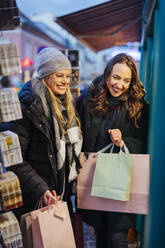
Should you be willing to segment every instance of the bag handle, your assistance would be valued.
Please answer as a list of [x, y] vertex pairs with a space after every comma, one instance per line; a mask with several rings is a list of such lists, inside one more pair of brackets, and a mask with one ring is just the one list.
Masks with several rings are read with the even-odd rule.
[[[34, 209], [37, 210], [38, 209], [43, 208], [43, 196], [41, 196], [39, 200], [37, 202]], [[50, 203], [50, 198], [49, 196], [48, 202], [48, 206], [52, 205]]]
[[[123, 140], [123, 144], [122, 145], [120, 145], [120, 151], [123, 151], [126, 154], [128, 155], [130, 153], [128, 148]], [[113, 153], [114, 147], [115, 147], [114, 143], [111, 143], [113, 145], [111, 146], [110, 153]], [[123, 145], [123, 146], [122, 146]]]
[[99, 153], [105, 152], [107, 150], [112, 146], [113, 146], [113, 143], [111, 143], [107, 145], [103, 148], [94, 154], [93, 157], [97, 157]]
[[[113, 142], [107, 145], [103, 148], [93, 155], [93, 157], [96, 157], [99, 153], [103, 153], [104, 152], [110, 148], [111, 148], [110, 151], [110, 153], [114, 153], [113, 152], [115, 146]], [[123, 146], [124, 147], [120, 146], [120, 151], [122, 151], [122, 150], [128, 155], [130, 153], [129, 150], [124, 141], [123, 142]]]
[[107, 145], [96, 153], [96, 154], [104, 152], [110, 148], [111, 148], [110, 152], [112, 150], [113, 152], [114, 144], [115, 143], [111, 143]]
[[[61, 210], [60, 208], [56, 209], [57, 203], [53, 204], [50, 204], [50, 198], [49, 196], [49, 201], [48, 206], [45, 207], [48, 207], [48, 214], [49, 214], [51, 209], [53, 205], [55, 206], [54, 211], [54, 212], [53, 216], [60, 219], [60, 220], [64, 221], [64, 220], [66, 216], [66, 210], [64, 213], [63, 209]], [[38, 210], [39, 208], [44, 209], [43, 206], [43, 197], [41, 197], [38, 204]], [[61, 203], [64, 201], [60, 201]]]

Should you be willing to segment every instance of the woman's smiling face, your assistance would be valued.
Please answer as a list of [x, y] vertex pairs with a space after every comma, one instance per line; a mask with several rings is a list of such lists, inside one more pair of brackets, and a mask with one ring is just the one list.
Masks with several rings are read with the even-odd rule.
[[52, 91], [54, 94], [59, 95], [64, 95], [66, 92], [66, 90], [69, 86], [71, 79], [71, 71], [69, 70], [61, 70], [57, 72], [51, 74], [46, 77], [45, 81], [47, 85]]
[[113, 67], [111, 73], [111, 74], [107, 82], [107, 86], [111, 95], [114, 97], [118, 97], [120, 96], [128, 90], [131, 82], [132, 77], [132, 73], [130, 68], [124, 63], [116, 63]]

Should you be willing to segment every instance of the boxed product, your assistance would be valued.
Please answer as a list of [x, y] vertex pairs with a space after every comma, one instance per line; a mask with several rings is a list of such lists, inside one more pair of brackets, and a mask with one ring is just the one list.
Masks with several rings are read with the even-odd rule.
[[2, 76], [6, 76], [14, 74], [22, 73], [21, 63], [20, 58], [17, 47], [15, 43], [6, 43], [8, 44], [3, 43], [5, 44], [0, 44], [0, 75]]
[[72, 68], [73, 67], [78, 67], [79, 65], [79, 50], [68, 50], [68, 59], [70, 60]]
[[19, 140], [17, 134], [14, 133], [10, 131], [3, 131], [5, 132], [0, 132], [0, 146], [1, 154], [0, 152], [1, 160], [2, 162], [5, 167], [11, 166], [22, 162], [23, 161], [22, 156]]
[[0, 91], [0, 122], [7, 122], [15, 120], [20, 119], [22, 118], [22, 114], [20, 104], [16, 90], [11, 88], [5, 88]]
[[72, 75], [71, 86], [79, 85], [80, 83], [80, 70], [78, 69], [72, 69]]
[[0, 229], [2, 241], [3, 243], [3, 247], [14, 247], [21, 248], [23, 247], [22, 240], [22, 236], [20, 228], [18, 221], [13, 213], [10, 211], [11, 212], [7, 212], [0, 215]]

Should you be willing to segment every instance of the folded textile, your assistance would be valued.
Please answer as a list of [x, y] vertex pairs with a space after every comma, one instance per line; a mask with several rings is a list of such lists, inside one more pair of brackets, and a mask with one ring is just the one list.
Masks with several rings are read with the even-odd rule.
[[11, 88], [5, 88], [0, 91], [0, 122], [8, 122], [14, 120], [21, 119], [22, 117], [22, 113], [21, 109], [20, 104], [16, 90]]
[[0, 75], [5, 76], [9, 75], [14, 74], [22, 73], [22, 71], [20, 59], [17, 48], [15, 43], [8, 43], [6, 44], [0, 44]]
[[7, 212], [0, 215], [0, 230], [2, 238], [3, 245], [5, 245], [2, 247], [13, 248], [21, 248], [23, 247], [22, 242], [22, 237], [20, 229], [19, 224], [15, 216], [12, 212]]
[[7, 172], [0, 175], [0, 192], [2, 203], [2, 209], [9, 210], [16, 208], [23, 205], [22, 194], [18, 177], [12, 172], [10, 171]]
[[4, 166], [6, 167], [14, 165], [22, 162], [23, 161], [22, 156], [19, 139], [17, 134], [13, 132], [9, 131], [3, 131], [5, 132], [0, 132], [0, 149], [1, 153], [0, 154], [1, 160]]

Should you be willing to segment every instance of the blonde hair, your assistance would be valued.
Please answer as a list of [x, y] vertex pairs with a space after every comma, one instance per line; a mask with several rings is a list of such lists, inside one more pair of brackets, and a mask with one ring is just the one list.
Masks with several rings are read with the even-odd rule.
[[76, 119], [77, 122], [79, 127], [80, 127], [80, 122], [77, 116], [76, 115], [75, 109], [73, 103], [73, 98], [70, 91], [69, 87], [67, 87], [66, 92], [66, 106], [65, 106], [67, 111], [68, 117], [68, 118], [67, 122], [65, 126], [63, 125], [64, 121], [63, 115], [62, 114], [59, 108], [59, 104], [57, 99], [53, 92], [52, 91], [46, 83], [44, 78], [43, 82], [44, 84], [47, 88], [50, 94], [51, 99], [55, 114], [56, 114], [59, 124], [61, 128], [65, 133], [66, 131], [66, 130], [71, 124], [74, 119]]

